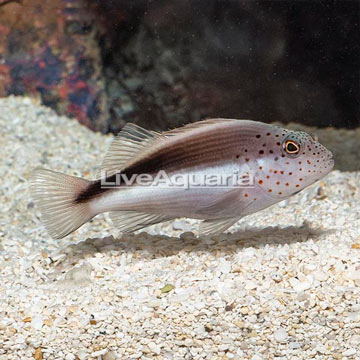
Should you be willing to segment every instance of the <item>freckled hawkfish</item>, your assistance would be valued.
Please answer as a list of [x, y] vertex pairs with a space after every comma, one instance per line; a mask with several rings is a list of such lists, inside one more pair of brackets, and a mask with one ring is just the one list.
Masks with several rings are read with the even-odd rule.
[[55, 238], [65, 237], [98, 214], [109, 211], [114, 224], [122, 232], [132, 232], [150, 225], [181, 217], [205, 220], [200, 225], [200, 233], [205, 234], [219, 233], [224, 231], [244, 216], [259, 211], [293, 195], [317, 181], [331, 171], [334, 165], [332, 153], [306, 132], [292, 131], [268, 124], [249, 120], [221, 119], [209, 119], [160, 133], [144, 129], [134, 124], [127, 124], [112, 143], [101, 167], [101, 176], [96, 180], [91, 181], [44, 169], [36, 169], [29, 184], [35, 204], [40, 208], [42, 220], [50, 235]]

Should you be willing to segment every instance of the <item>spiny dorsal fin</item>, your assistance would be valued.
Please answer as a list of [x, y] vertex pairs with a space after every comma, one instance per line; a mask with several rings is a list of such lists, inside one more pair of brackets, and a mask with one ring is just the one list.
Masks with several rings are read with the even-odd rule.
[[110, 176], [122, 170], [131, 162], [143, 155], [151, 146], [156, 141], [162, 138], [161, 134], [154, 131], [147, 130], [139, 126], [132, 123], [127, 123], [112, 143], [101, 166], [99, 173], [99, 178], [105, 171], [106, 176]]
[[207, 126], [216, 125], [223, 123], [228, 123], [236, 121], [240, 121], [238, 120], [232, 119], [218, 118], [214, 118], [212, 119], [208, 119], [192, 123], [187, 124], [179, 128], [177, 128], [164, 132], [163, 133], [164, 136], [170, 136], [182, 134], [186, 133], [193, 130], [202, 128]]
[[152, 145], [171, 136], [181, 135], [199, 129], [214, 125], [234, 122], [240, 120], [217, 118], [215, 119], [210, 119], [188, 124], [180, 128], [178, 128], [161, 133], [145, 129], [132, 123], [127, 123], [112, 143], [100, 169], [99, 177], [105, 173], [107, 177], [113, 175], [135, 162], [147, 152], [153, 150]]

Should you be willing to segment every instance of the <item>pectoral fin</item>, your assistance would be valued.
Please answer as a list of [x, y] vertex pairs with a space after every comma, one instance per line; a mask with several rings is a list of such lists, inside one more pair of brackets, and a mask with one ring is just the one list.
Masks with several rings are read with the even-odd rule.
[[233, 189], [219, 197], [207, 206], [202, 208], [201, 211], [202, 215], [206, 216], [207, 215], [211, 216], [216, 215], [222, 218], [214, 219], [205, 220], [200, 224], [199, 231], [200, 235], [217, 234], [222, 233], [242, 218], [242, 214], [245, 214], [247, 209], [255, 200], [245, 196], [246, 190]]
[[247, 196], [245, 196], [246, 190], [244, 189], [233, 188], [227, 192], [215, 197], [213, 200], [204, 205], [198, 210], [198, 214], [203, 216], [203, 218], [211, 218], [216, 217], [224, 219], [225, 218], [236, 217], [237, 215], [241, 216], [245, 211], [248, 206], [254, 202], [254, 200]]

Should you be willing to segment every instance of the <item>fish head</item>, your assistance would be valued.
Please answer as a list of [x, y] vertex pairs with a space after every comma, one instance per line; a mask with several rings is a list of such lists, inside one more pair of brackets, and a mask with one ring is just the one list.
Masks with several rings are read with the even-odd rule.
[[257, 162], [258, 170], [255, 181], [270, 197], [281, 200], [297, 193], [320, 179], [331, 171], [334, 165], [333, 155], [329, 150], [317, 141], [317, 138], [301, 131], [290, 131], [285, 129], [277, 128], [266, 134], [270, 136], [262, 137], [263, 141], [258, 144], [258, 149], [261, 148]]

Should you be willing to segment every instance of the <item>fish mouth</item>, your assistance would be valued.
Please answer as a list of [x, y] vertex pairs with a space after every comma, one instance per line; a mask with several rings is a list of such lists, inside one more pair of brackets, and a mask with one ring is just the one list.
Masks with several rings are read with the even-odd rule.
[[329, 173], [333, 170], [335, 163], [335, 161], [332, 155], [331, 157], [329, 157], [327, 166], [326, 166], [325, 170], [325, 174], [323, 174], [323, 176], [327, 175]]

